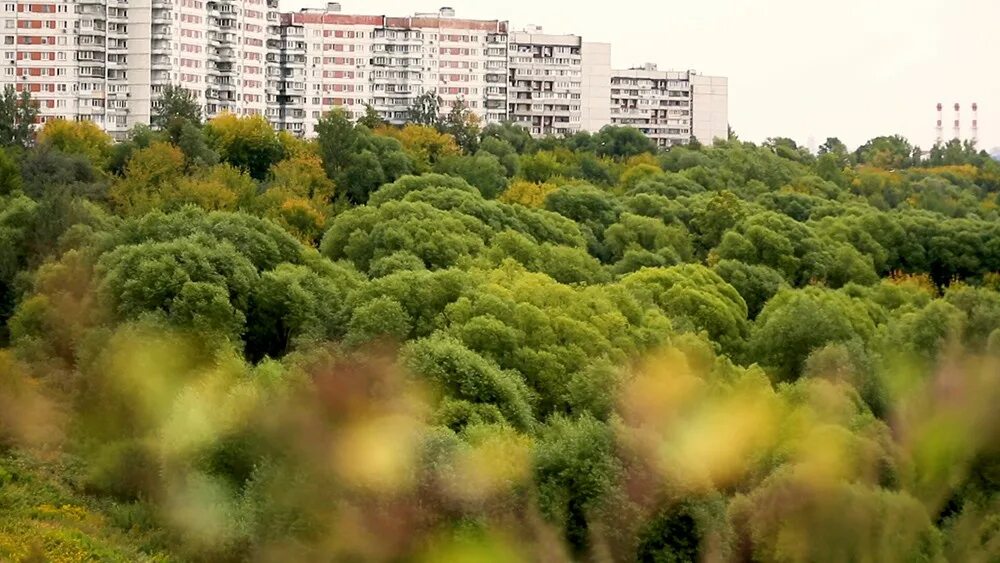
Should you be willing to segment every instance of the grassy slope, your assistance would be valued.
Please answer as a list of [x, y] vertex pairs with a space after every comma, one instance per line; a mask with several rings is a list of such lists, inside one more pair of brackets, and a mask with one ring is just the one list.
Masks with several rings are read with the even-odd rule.
[[54, 563], [88, 561], [128, 562], [141, 561], [167, 562], [175, 560], [159, 548], [162, 543], [153, 528], [145, 524], [149, 521], [141, 505], [123, 504], [97, 500], [80, 492], [67, 477], [79, 473], [68, 458], [45, 460], [29, 454], [14, 452], [0, 452], [0, 562], [47, 561]]

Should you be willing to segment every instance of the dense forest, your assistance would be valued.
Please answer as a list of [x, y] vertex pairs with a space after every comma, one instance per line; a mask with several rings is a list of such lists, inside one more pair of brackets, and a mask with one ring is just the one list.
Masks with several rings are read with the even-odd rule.
[[275, 132], [261, 117], [222, 116], [205, 123], [189, 97], [171, 89], [152, 126], [117, 144], [90, 122], [50, 121], [35, 131], [30, 100], [7, 92], [0, 99], [0, 546], [0, 561], [980, 561], [998, 561], [1000, 549], [1000, 163], [958, 140], [925, 152], [897, 136], [877, 137], [853, 151], [832, 137], [815, 154], [782, 137], [758, 145], [731, 138], [659, 150], [637, 130], [613, 127], [563, 138], [533, 139], [516, 125], [482, 125], [460, 106], [445, 116], [418, 110], [406, 127], [388, 126], [373, 112], [355, 124], [337, 110], [322, 118], [315, 141]]

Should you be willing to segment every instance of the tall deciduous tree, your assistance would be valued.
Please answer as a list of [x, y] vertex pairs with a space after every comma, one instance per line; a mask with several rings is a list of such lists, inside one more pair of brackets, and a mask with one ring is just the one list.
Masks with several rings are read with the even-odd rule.
[[202, 114], [202, 109], [193, 92], [180, 86], [172, 85], [166, 85], [163, 90], [155, 106], [152, 122], [153, 126], [165, 130], [174, 120], [184, 120], [196, 125], [201, 124]]
[[31, 144], [34, 136], [33, 128], [38, 116], [38, 105], [31, 97], [27, 89], [18, 95], [13, 85], [7, 85], [0, 95], [0, 146], [15, 146], [26, 147]]
[[366, 127], [372, 130], [383, 126], [387, 123], [378, 111], [370, 104], [365, 104], [365, 114], [358, 120], [358, 124]]
[[436, 126], [440, 124], [441, 120], [440, 116], [442, 100], [435, 92], [428, 92], [416, 98], [409, 109], [407, 121], [414, 124]]
[[284, 157], [284, 148], [277, 135], [266, 119], [261, 116], [240, 117], [227, 113], [213, 119], [206, 128], [208, 138], [223, 161], [248, 172], [254, 179], [261, 180], [265, 179], [270, 168]]
[[481, 121], [478, 116], [471, 111], [463, 100], [458, 100], [452, 107], [440, 128], [454, 137], [459, 146], [468, 154], [473, 154], [478, 150], [481, 131]]
[[82, 155], [88, 158], [92, 164], [99, 168], [103, 168], [111, 155], [113, 141], [109, 135], [91, 121], [82, 121], [76, 122], [63, 119], [57, 119], [46, 122], [38, 135], [38, 143], [58, 149], [65, 153]]

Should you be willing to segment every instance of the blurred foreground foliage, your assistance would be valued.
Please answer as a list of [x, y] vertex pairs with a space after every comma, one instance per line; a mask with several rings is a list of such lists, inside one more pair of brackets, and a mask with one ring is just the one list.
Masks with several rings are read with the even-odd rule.
[[1000, 214], [1000, 165], [968, 146], [951, 143], [921, 154], [900, 137], [875, 138], [853, 153], [833, 138], [815, 155], [780, 137], [759, 146], [734, 139], [661, 151], [630, 128], [535, 140], [513, 125], [480, 126], [459, 110], [442, 123], [394, 128], [369, 118], [356, 125], [336, 111], [322, 119], [315, 142], [274, 133], [259, 119], [226, 116], [202, 125], [187, 103], [175, 111], [116, 145], [88, 126], [62, 122], [45, 126], [36, 141], [5, 148], [0, 169], [0, 560], [23, 561], [580, 561], [996, 561], [1000, 554]]

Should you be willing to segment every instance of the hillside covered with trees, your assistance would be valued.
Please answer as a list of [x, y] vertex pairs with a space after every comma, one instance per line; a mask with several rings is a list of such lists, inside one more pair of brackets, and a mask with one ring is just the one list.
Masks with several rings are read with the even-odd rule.
[[898, 136], [879, 137], [852, 151], [832, 137], [814, 154], [781, 137], [757, 146], [737, 138], [658, 151], [639, 131], [622, 127], [538, 141], [513, 124], [482, 127], [460, 107], [444, 118], [418, 111], [406, 127], [384, 125], [373, 112], [355, 125], [335, 110], [323, 119], [312, 142], [274, 132], [263, 118], [226, 115], [205, 123], [189, 98], [171, 90], [154, 124], [117, 144], [89, 122], [50, 121], [34, 134], [30, 101], [8, 91], [0, 100], [0, 477], [0, 561], [996, 561], [1000, 554], [1000, 166], [987, 155], [956, 141], [924, 153]]

